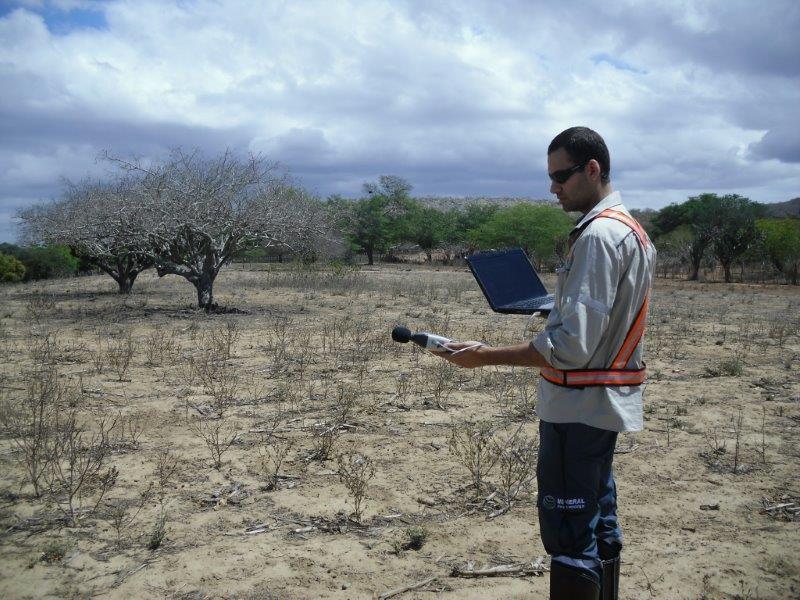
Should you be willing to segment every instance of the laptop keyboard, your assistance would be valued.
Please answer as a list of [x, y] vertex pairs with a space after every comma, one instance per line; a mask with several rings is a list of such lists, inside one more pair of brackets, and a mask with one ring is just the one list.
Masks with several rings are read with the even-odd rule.
[[534, 309], [546, 304], [554, 302], [554, 296], [551, 294], [542, 297], [524, 300], [504, 305], [503, 308], [508, 309]]

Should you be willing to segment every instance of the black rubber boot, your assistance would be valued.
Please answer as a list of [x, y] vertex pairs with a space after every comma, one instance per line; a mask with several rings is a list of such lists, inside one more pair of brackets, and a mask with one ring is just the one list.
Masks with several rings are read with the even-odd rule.
[[550, 600], [600, 600], [600, 586], [590, 576], [575, 569], [571, 569], [558, 562], [552, 562], [550, 574]]
[[620, 567], [620, 556], [602, 561], [601, 600], [618, 600], [618, 594]]

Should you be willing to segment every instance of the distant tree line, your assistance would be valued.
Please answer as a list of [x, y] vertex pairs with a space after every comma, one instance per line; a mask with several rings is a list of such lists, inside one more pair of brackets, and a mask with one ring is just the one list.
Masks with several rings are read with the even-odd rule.
[[[337, 228], [346, 236], [352, 250], [366, 255], [368, 264], [373, 264], [377, 255], [386, 260], [395, 260], [395, 251], [404, 244], [415, 244], [431, 262], [435, 250], [446, 264], [455, 257], [481, 250], [521, 246], [539, 269], [550, 269], [562, 259], [568, 235], [579, 215], [568, 216], [559, 207], [542, 203], [522, 203], [505, 207], [488, 204], [471, 204], [461, 208], [438, 210], [416, 201], [410, 196], [411, 186], [401, 178], [385, 176], [376, 184], [365, 184], [365, 197], [355, 201], [334, 197], [327, 203], [336, 215]], [[736, 194], [722, 195], [708, 193], [688, 198], [685, 202], [672, 204], [660, 210], [633, 211], [647, 229], [659, 251], [659, 273], [685, 276], [690, 280], [698, 280], [702, 266], [720, 267], [726, 282], [732, 282], [735, 265], [741, 266], [743, 279], [745, 267], [758, 266], [761, 270], [780, 273], [788, 281], [796, 285], [800, 268], [800, 219], [793, 217], [776, 218], [767, 216], [767, 207]]]
[[800, 219], [795, 217], [771, 218], [766, 215], [766, 206], [736, 194], [722, 195], [708, 193], [691, 197], [683, 203], [671, 204], [653, 215], [648, 228], [659, 251], [658, 265], [664, 275], [669, 271], [685, 272], [690, 280], [698, 280], [702, 264], [718, 264], [722, 269], [725, 282], [733, 281], [732, 268], [738, 264], [741, 268], [743, 278], [746, 265], [754, 265], [775, 269], [794, 285], [798, 285], [798, 271], [800, 267]]
[[[275, 165], [255, 156], [240, 157], [228, 152], [210, 159], [176, 149], [165, 160], [148, 163], [105, 157], [114, 168], [106, 179], [66, 184], [58, 199], [21, 211], [23, 246], [0, 244], [0, 281], [27, 281], [98, 269], [114, 279], [121, 294], [129, 293], [139, 273], [154, 267], [159, 276], [171, 274], [183, 277], [196, 288], [198, 307], [214, 311], [214, 282], [222, 267], [233, 259], [250, 260], [291, 257], [309, 261], [332, 254], [348, 260], [363, 255], [370, 266], [378, 260], [396, 261], [411, 250], [423, 253], [427, 263], [437, 258], [447, 264], [476, 251], [521, 246], [539, 269], [551, 269], [563, 259], [567, 238], [577, 215], [568, 215], [555, 205], [527, 202], [501, 207], [487, 203], [440, 210], [413, 199], [411, 184], [401, 177], [387, 175], [364, 185], [361, 199], [333, 196], [324, 201], [312, 196]], [[755, 264], [778, 272], [796, 286], [800, 267], [800, 218], [768, 218], [764, 206], [737, 195], [702, 194], [657, 211], [635, 211], [659, 249], [658, 274], [698, 279], [702, 266], [721, 266], [725, 281], [732, 282], [735, 265]]]
[[540, 268], [554, 262], [563, 252], [568, 235], [574, 223], [560, 208], [544, 204], [521, 203], [504, 209], [490, 204], [474, 204], [442, 211], [416, 201], [410, 196], [411, 186], [401, 178], [393, 176], [382, 176], [377, 183], [369, 183], [364, 186], [365, 198], [350, 201], [336, 196], [330, 198], [327, 205], [337, 229], [343, 234], [353, 252], [366, 254], [368, 264], [372, 264], [379, 255], [385, 260], [396, 260], [396, 252], [404, 245], [413, 245], [423, 252], [428, 262], [432, 262], [435, 250], [446, 264], [457, 258], [481, 250], [521, 246]]

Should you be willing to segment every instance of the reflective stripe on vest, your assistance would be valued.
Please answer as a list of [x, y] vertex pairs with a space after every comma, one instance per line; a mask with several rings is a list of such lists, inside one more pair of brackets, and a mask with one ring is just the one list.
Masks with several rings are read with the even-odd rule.
[[[649, 289], [641, 306], [622, 344], [609, 369], [581, 369], [561, 370], [548, 366], [540, 368], [540, 375], [551, 383], [566, 387], [606, 386], [637, 386], [644, 382], [646, 375], [646, 368], [630, 369], [627, 366], [644, 334], [649, 304]], [[636, 220], [624, 213], [610, 209], [606, 209], [594, 217], [590, 222], [597, 218], [611, 218], [621, 222], [630, 228], [643, 248], [648, 248], [650, 241], [645, 231]]]

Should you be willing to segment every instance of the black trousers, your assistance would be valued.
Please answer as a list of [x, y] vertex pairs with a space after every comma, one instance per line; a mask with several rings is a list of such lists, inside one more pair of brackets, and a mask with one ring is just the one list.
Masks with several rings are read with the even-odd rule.
[[577, 423], [558, 424], [540, 421], [540, 445], [537, 468], [538, 496], [537, 503], [541, 535], [544, 547], [553, 560], [565, 566], [582, 572], [599, 582], [602, 571], [600, 558], [607, 558], [609, 553], [618, 554], [622, 546], [622, 534], [617, 517], [616, 487], [613, 475], [612, 463], [617, 433]]

